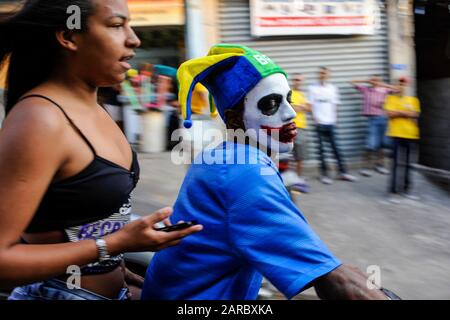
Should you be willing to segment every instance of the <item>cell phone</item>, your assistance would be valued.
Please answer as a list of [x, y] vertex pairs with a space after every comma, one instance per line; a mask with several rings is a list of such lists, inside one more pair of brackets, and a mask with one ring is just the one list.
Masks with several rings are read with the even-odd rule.
[[197, 221], [193, 220], [192, 221], [186, 222], [181, 223], [173, 225], [160, 228], [155, 228], [156, 231], [170, 232], [175, 231], [182, 230], [198, 224]]

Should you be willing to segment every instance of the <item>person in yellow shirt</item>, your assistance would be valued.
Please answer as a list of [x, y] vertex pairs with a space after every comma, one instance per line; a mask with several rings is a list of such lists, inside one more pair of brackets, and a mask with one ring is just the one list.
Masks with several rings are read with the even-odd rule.
[[291, 104], [297, 114], [297, 115], [294, 121], [297, 127], [297, 135], [294, 144], [293, 152], [296, 163], [296, 172], [299, 178], [297, 185], [299, 186], [299, 191], [306, 192], [308, 188], [302, 176], [303, 170], [303, 162], [307, 155], [308, 140], [307, 137], [307, 113], [311, 112], [311, 107], [305, 95], [301, 90], [302, 85], [304, 81], [304, 76], [297, 72], [293, 77], [292, 87]]
[[[384, 108], [389, 119], [388, 124], [388, 130], [387, 135], [391, 137], [393, 141], [392, 168], [390, 185], [389, 190], [392, 202], [397, 202], [396, 195], [400, 193], [409, 198], [413, 199], [417, 198], [410, 193], [411, 179], [411, 154], [419, 137], [418, 118], [420, 114], [420, 101], [415, 97], [405, 95], [405, 89], [410, 81], [405, 77], [399, 78], [399, 91], [396, 95], [388, 95], [385, 101]], [[398, 187], [397, 179], [401, 173], [402, 170], [404, 175], [401, 189]], [[399, 160], [404, 158], [404, 162]]]

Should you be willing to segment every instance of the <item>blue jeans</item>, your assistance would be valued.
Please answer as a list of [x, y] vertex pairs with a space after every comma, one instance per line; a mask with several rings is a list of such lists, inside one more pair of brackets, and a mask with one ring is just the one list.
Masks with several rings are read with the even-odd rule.
[[318, 136], [318, 140], [319, 156], [321, 164], [321, 173], [323, 176], [327, 176], [328, 170], [325, 158], [324, 143], [327, 139], [329, 141], [338, 165], [339, 171], [341, 174], [345, 174], [347, 171], [344, 161], [340, 153], [336, 140], [335, 125], [325, 125], [317, 124], [316, 129]]
[[366, 146], [367, 150], [371, 151], [375, 151], [379, 150], [383, 148], [389, 148], [391, 144], [390, 138], [386, 136], [387, 122], [387, 118], [384, 116], [368, 116], [368, 129], [366, 142]]
[[412, 139], [394, 138], [393, 139], [392, 170], [389, 188], [390, 193], [407, 192], [410, 190], [411, 184], [411, 160], [417, 141]]
[[[113, 300], [84, 289], [69, 289], [64, 281], [53, 279], [42, 282], [35, 283], [15, 288], [7, 300]], [[127, 300], [127, 294], [128, 290], [127, 288], [123, 288], [115, 300]]]

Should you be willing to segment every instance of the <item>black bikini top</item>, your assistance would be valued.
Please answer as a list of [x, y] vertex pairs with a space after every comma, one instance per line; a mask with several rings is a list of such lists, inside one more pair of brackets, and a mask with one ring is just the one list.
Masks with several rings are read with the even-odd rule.
[[[114, 220], [128, 220], [122, 218], [129, 217], [131, 209], [130, 196], [138, 181], [140, 171], [136, 154], [132, 149], [133, 157], [131, 169], [125, 168], [97, 155], [95, 150], [90, 142], [69, 117], [60, 105], [47, 97], [39, 95], [28, 95], [20, 100], [32, 97], [39, 97], [47, 100], [59, 108], [72, 126], [93, 152], [94, 158], [90, 164], [81, 171], [73, 176], [50, 184], [32, 220], [28, 226], [26, 232], [41, 232], [68, 229], [78, 226], [89, 226], [90, 229], [77, 230], [76, 238], [81, 239], [101, 236], [113, 232], [122, 227], [123, 223], [114, 224]], [[94, 222], [103, 220], [103, 225], [96, 226]], [[108, 221], [108, 217], [114, 217], [113, 221]]]

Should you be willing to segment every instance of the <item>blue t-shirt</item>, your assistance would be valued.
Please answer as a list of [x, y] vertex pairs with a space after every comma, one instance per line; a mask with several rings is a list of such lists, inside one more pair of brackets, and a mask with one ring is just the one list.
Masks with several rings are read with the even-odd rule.
[[[251, 146], [227, 142], [215, 149], [204, 151], [191, 166], [186, 176], [174, 207], [172, 222], [196, 220], [204, 226], [203, 230], [182, 240], [179, 245], [165, 249], [155, 255], [147, 271], [141, 299], [176, 300], [202, 299], [207, 300], [227, 300], [256, 299], [264, 276], [289, 299], [305, 289], [310, 282], [319, 277], [330, 272], [341, 264], [332, 254], [310, 227], [304, 217], [291, 200], [274, 163], [266, 154]], [[203, 158], [203, 163], [197, 164]]]

